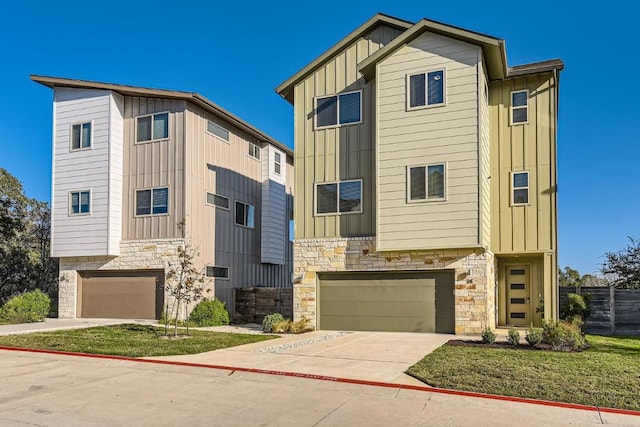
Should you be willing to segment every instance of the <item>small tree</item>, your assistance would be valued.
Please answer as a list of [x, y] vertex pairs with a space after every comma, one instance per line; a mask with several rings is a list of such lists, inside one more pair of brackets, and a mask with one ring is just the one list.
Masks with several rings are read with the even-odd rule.
[[569, 287], [579, 287], [582, 282], [580, 273], [576, 270], [569, 267], [565, 267], [564, 269], [558, 268], [558, 281], [560, 286]]
[[[211, 291], [206, 286], [204, 273], [194, 265], [194, 260], [198, 253], [187, 243], [179, 246], [177, 250], [177, 260], [169, 263], [169, 267], [165, 276], [165, 289], [173, 298], [173, 309], [169, 312], [165, 311], [165, 335], [167, 331], [171, 316], [175, 314], [174, 336], [178, 336], [178, 321], [181, 308], [186, 307], [190, 304], [201, 300], [206, 292]], [[189, 325], [188, 318], [187, 321], [187, 335]]]
[[618, 252], [609, 252], [605, 254], [605, 260], [602, 266], [601, 270], [604, 275], [608, 277], [612, 277], [611, 283], [616, 287], [630, 289], [640, 289], [640, 239], [636, 239], [628, 237], [629, 242], [625, 248]]

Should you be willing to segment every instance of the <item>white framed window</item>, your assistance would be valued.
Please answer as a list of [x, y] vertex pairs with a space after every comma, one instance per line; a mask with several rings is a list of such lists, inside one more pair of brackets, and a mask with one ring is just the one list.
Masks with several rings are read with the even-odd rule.
[[446, 77], [445, 69], [436, 70], [407, 75], [407, 110], [423, 108], [427, 107], [444, 106], [446, 102]]
[[136, 142], [149, 142], [168, 138], [169, 130], [169, 112], [163, 112], [149, 115], [136, 117]]
[[446, 200], [446, 163], [414, 166], [407, 167], [407, 202], [436, 201], [442, 201]]
[[524, 124], [528, 123], [528, 106], [529, 90], [522, 90], [520, 91], [515, 91], [511, 92], [511, 110], [510, 114], [511, 120], [511, 124]]
[[323, 183], [319, 183], [315, 185], [315, 215], [321, 215], [348, 214], [355, 213], [362, 213], [362, 179], [353, 180]]
[[229, 198], [212, 193], [206, 192], [206, 204], [213, 206], [218, 207], [225, 210], [230, 210], [230, 202]]
[[521, 172], [511, 172], [512, 198], [512, 206], [525, 205], [529, 204], [529, 171], [523, 171]]
[[235, 224], [244, 227], [252, 229], [255, 227], [255, 208], [253, 205], [238, 201], [235, 201]]
[[69, 193], [69, 216], [83, 215], [87, 215], [91, 213], [91, 190], [82, 190], [80, 191], [73, 191]]
[[90, 149], [92, 145], [92, 122], [85, 122], [83, 123], [73, 124], [71, 127], [71, 135], [70, 148], [72, 151]]
[[317, 97], [315, 101], [315, 125], [316, 129], [346, 125], [362, 123], [362, 91], [354, 91], [330, 96]]
[[281, 175], [281, 154], [277, 152], [275, 152], [274, 155], [274, 173], [277, 175]]
[[229, 277], [229, 268], [227, 267], [213, 266], [206, 266], [206, 276], [208, 277], [212, 277], [220, 279], [228, 279]]
[[249, 149], [249, 156], [255, 159], [259, 160], [260, 158], [261, 149], [259, 145], [250, 142], [248, 143]]
[[207, 133], [217, 137], [227, 142], [231, 141], [230, 140], [230, 134], [228, 130], [223, 127], [212, 121], [208, 120], [207, 123]]
[[136, 216], [160, 215], [164, 215], [168, 214], [169, 187], [160, 187], [150, 189], [136, 190]]

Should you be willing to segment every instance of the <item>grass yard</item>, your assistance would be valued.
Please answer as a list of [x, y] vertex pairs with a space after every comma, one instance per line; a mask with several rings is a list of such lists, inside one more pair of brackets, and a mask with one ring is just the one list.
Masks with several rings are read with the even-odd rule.
[[[269, 335], [236, 334], [190, 330], [190, 338], [173, 340], [161, 338], [165, 329], [148, 325], [125, 324], [120, 325], [97, 327], [82, 329], [18, 335], [0, 336], [0, 346], [6, 346], [111, 355], [116, 355], [132, 357], [143, 357], [194, 354], [230, 347], [277, 338], [277, 336]], [[179, 333], [185, 333], [184, 329], [179, 329]]]
[[637, 395], [640, 388], [640, 337], [605, 337], [588, 335], [587, 340], [591, 347], [583, 352], [569, 353], [522, 349], [472, 347], [444, 345], [407, 370], [408, 374], [432, 386], [443, 388], [502, 395], [625, 409], [640, 410], [640, 400]]

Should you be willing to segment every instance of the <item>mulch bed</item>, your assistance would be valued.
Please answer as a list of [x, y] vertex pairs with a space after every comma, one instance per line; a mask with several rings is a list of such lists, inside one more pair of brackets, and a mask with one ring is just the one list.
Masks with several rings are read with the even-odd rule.
[[570, 347], [565, 347], [555, 350], [553, 349], [551, 345], [541, 343], [534, 347], [532, 347], [527, 344], [521, 344], [514, 346], [505, 341], [497, 341], [493, 344], [485, 343], [480, 340], [458, 340], [455, 339], [447, 341], [446, 345], [452, 346], [475, 347], [492, 348], [511, 349], [528, 350], [537, 351], [541, 350], [548, 351], [575, 352], [580, 352], [585, 349], [574, 349]]

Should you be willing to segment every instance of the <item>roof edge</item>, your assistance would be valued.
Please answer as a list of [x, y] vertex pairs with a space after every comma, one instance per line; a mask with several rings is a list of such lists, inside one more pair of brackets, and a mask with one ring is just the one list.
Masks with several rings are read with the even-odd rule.
[[381, 13], [378, 13], [357, 28], [305, 66], [274, 89], [274, 91], [293, 104], [293, 86], [309, 74], [316, 69], [349, 44], [372, 28], [378, 25], [385, 24], [404, 29], [409, 29], [414, 25], [412, 22]]
[[524, 64], [519, 65], [508, 68], [506, 78], [522, 76], [526, 75], [546, 72], [555, 70], [560, 71], [564, 70], [564, 62], [558, 58], [553, 59]]
[[194, 103], [209, 112], [230, 122], [245, 132], [257, 139], [271, 144], [281, 149], [286, 152], [288, 156], [293, 157], [293, 150], [283, 144], [247, 122], [198, 93], [192, 92], [148, 88], [142, 87], [84, 80], [46, 76], [31, 74], [30, 79], [35, 82], [51, 88], [60, 87], [66, 87], [109, 90], [131, 96], [143, 96], [179, 99]]

